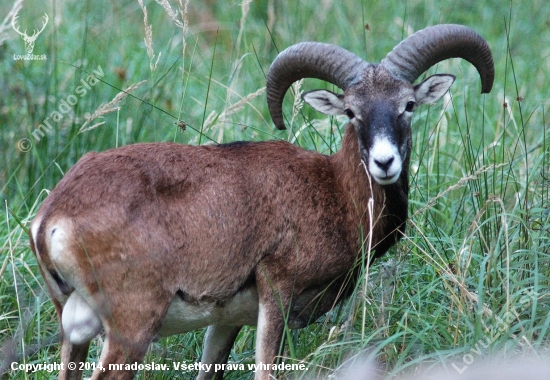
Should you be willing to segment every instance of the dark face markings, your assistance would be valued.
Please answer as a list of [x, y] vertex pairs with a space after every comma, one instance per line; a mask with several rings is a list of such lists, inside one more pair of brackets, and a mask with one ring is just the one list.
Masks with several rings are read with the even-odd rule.
[[[413, 87], [389, 76], [383, 69], [379, 70], [373, 68], [373, 73], [366, 73], [361, 81], [347, 91], [344, 100], [347, 107], [343, 112], [349, 117], [357, 132], [362, 158], [372, 176], [379, 184], [386, 185], [395, 182], [399, 177], [402, 171], [402, 166], [409, 154], [411, 147], [411, 132], [410, 125], [412, 113], [416, 106]], [[369, 91], [373, 88], [377, 88], [376, 94]]]

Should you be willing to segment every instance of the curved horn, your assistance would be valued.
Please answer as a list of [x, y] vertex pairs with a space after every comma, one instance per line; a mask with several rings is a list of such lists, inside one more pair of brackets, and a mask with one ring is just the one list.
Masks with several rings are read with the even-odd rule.
[[494, 66], [491, 51], [486, 41], [477, 33], [471, 29], [462, 25], [444, 24], [426, 28], [411, 35], [396, 46], [380, 63], [398, 78], [412, 83], [426, 70], [437, 63], [450, 58], [463, 58], [475, 66], [481, 78], [482, 86], [482, 93], [489, 93], [492, 88], [494, 77]]
[[267, 76], [267, 99], [269, 111], [275, 126], [281, 130], [286, 129], [283, 118], [282, 109], [282, 104], [285, 93], [294, 82], [304, 78], [317, 78], [333, 84], [344, 90], [348, 87], [369, 64], [354, 54], [340, 47], [324, 43], [304, 42], [289, 47], [279, 54], [272, 64]]

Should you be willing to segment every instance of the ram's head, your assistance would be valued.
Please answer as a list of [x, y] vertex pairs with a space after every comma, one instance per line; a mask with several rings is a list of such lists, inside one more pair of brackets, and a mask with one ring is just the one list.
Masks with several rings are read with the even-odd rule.
[[345, 49], [329, 44], [306, 42], [294, 45], [283, 51], [273, 63], [268, 76], [268, 105], [275, 124], [279, 129], [285, 129], [282, 112], [282, 102], [284, 95], [292, 83], [303, 78], [317, 78], [330, 82], [343, 90], [343, 95], [324, 90], [309, 91], [302, 98], [315, 109], [329, 115], [346, 114], [356, 131], [361, 156], [373, 179], [381, 185], [388, 185], [397, 181], [409, 156], [411, 147], [411, 115], [419, 105], [438, 101], [447, 91], [456, 77], [447, 74], [431, 76], [419, 84], [412, 85], [420, 75], [436, 63], [451, 58], [462, 58], [472, 63], [478, 70], [482, 83], [482, 93], [490, 93], [495, 75], [490, 49], [484, 39], [471, 29], [460, 25], [437, 25], [415, 33], [396, 46], [380, 64], [370, 64]]

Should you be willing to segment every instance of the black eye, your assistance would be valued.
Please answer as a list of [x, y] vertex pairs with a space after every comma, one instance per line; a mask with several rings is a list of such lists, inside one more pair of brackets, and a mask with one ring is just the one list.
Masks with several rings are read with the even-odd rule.
[[413, 111], [416, 104], [414, 101], [409, 101], [406, 106], [405, 111], [407, 112], [411, 112]]
[[355, 116], [353, 112], [349, 109], [345, 109], [344, 112], [346, 114], [349, 119], [353, 119]]

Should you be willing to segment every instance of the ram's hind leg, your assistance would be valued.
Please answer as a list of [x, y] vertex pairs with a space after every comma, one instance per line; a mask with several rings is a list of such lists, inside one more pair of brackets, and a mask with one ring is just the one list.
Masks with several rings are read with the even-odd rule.
[[224, 371], [220, 370], [215, 373], [215, 364], [226, 364], [234, 342], [242, 326], [212, 325], [208, 327], [204, 340], [203, 351], [201, 359], [201, 363], [206, 364], [211, 364], [211, 370], [208, 372], [200, 370], [197, 380], [219, 380], [223, 379]]
[[136, 287], [135, 292], [117, 295], [119, 297], [105, 297], [110, 300], [108, 310], [103, 311], [101, 316], [105, 330], [105, 342], [98, 362], [102, 364], [102, 368], [98, 368], [93, 372], [92, 380], [107, 379], [133, 379], [136, 373], [134, 365], [132, 369], [132, 364], [141, 363], [150, 344], [160, 329], [164, 317], [172, 297], [168, 295], [156, 293], [149, 290]]
[[107, 333], [101, 356], [98, 361], [102, 368], [97, 368], [92, 377], [92, 380], [107, 379], [133, 379], [136, 371], [130, 366], [134, 363], [141, 363], [149, 345], [153, 339], [152, 335], [146, 337], [143, 333], [139, 338], [130, 336], [133, 334], [126, 332], [123, 334], [116, 332]]
[[[91, 342], [87, 342], [80, 345], [76, 345], [72, 343], [64, 336], [62, 337], [61, 358], [61, 362], [64, 363], [59, 374], [59, 380], [81, 380], [83, 371], [80, 363], [86, 363], [88, 351]], [[73, 363], [77, 366], [69, 370], [69, 363]]]

